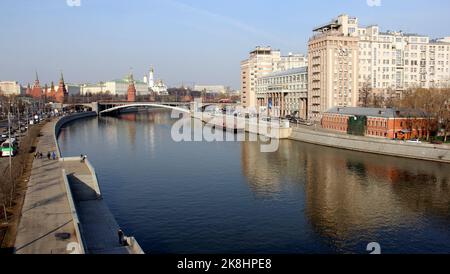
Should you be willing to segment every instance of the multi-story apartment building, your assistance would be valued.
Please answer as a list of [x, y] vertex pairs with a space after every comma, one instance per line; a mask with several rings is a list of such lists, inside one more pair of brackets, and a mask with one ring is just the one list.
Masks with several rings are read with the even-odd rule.
[[281, 56], [280, 50], [274, 50], [270, 47], [256, 47], [250, 54], [249, 58], [241, 62], [241, 103], [244, 108], [248, 109], [257, 107], [257, 96], [256, 98], [257, 83], [258, 79], [273, 72], [287, 70], [307, 66], [308, 61], [306, 56], [302, 54], [296, 54], [290, 53], [286, 56]]
[[296, 54], [290, 53], [286, 56], [281, 56], [281, 60], [279, 61], [277, 65], [276, 70], [281, 71], [293, 69], [307, 66], [308, 62], [308, 57], [303, 54]]
[[273, 72], [276, 68], [278, 63], [281, 59], [281, 55], [279, 50], [274, 50], [270, 47], [256, 47], [256, 49], [251, 52], [249, 58], [241, 62], [241, 105], [246, 109], [256, 108], [256, 86], [258, 78], [262, 77], [268, 74]]
[[257, 101], [258, 111], [261, 113], [265, 113], [269, 116], [284, 117], [288, 115], [295, 116], [301, 118], [306, 119], [307, 115], [307, 92], [308, 78], [307, 67], [303, 65], [303, 67], [274, 72], [262, 77], [257, 80]]
[[323, 112], [333, 107], [356, 106], [358, 101], [358, 38], [346, 35], [341, 31], [339, 31], [340, 26], [333, 22], [314, 29], [315, 35], [309, 40], [308, 49], [308, 119], [316, 122], [320, 121]]
[[344, 35], [358, 38], [359, 71], [358, 84], [359, 90], [364, 86], [371, 87], [374, 92], [389, 95], [390, 91], [400, 95], [405, 89], [417, 87], [430, 88], [434, 87], [438, 88], [450, 86], [450, 37], [432, 40], [427, 35], [409, 34], [400, 31], [396, 32], [391, 31], [385, 32], [381, 32], [379, 26], [375, 25], [364, 27], [359, 26], [358, 18], [350, 17], [347, 15], [341, 15], [330, 23], [336, 31]]

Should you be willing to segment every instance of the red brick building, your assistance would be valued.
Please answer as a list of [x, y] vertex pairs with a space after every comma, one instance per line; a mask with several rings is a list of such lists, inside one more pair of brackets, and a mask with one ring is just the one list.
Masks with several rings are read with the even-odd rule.
[[432, 122], [424, 112], [411, 110], [400, 109], [368, 108], [346, 107], [335, 107], [324, 113], [322, 120], [322, 127], [326, 129], [349, 133], [350, 134], [367, 136], [394, 139], [409, 139], [426, 137], [429, 123]]
[[130, 74], [129, 79], [129, 85], [127, 93], [127, 101], [130, 102], [136, 102], [136, 90], [134, 82], [133, 76], [134, 75]]
[[31, 91], [31, 96], [36, 99], [40, 99], [41, 98], [43, 93], [42, 89], [40, 85], [40, 82], [38, 78], [38, 74], [36, 72], [36, 78], [35, 83]]
[[59, 86], [57, 91], [55, 95], [55, 101], [59, 103], [63, 103], [65, 102], [68, 95], [65, 84], [63, 75], [61, 72], [61, 77], [59, 82]]

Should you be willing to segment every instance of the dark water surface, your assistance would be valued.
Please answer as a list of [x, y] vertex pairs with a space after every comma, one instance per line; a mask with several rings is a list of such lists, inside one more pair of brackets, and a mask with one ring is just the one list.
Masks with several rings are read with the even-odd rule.
[[261, 153], [259, 142], [174, 142], [171, 137], [171, 127], [176, 120], [170, 119], [170, 112], [157, 110], [135, 114], [125, 114], [118, 117], [92, 118], [68, 124], [62, 131], [59, 140], [64, 156], [88, 155], [96, 169], [105, 200], [126, 234], [135, 236], [146, 253], [365, 253], [368, 242], [379, 242], [383, 253], [450, 253], [450, 165], [367, 154], [317, 146], [289, 140], [282, 141], [276, 153]]

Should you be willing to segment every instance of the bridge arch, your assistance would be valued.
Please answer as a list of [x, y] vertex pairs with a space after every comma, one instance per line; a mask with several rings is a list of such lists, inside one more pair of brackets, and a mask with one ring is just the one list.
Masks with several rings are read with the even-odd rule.
[[103, 110], [98, 113], [101, 115], [106, 114], [128, 108], [143, 107], [147, 107], [162, 108], [174, 110], [184, 113], [190, 113], [190, 110], [184, 108], [161, 104], [153, 103], [147, 103], [144, 102], [140, 103], [132, 103], [128, 104], [120, 105]]

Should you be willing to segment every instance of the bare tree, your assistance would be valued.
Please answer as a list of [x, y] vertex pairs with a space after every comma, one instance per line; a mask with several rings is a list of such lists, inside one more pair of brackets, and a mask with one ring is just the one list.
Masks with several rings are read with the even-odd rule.
[[361, 107], [369, 107], [370, 102], [370, 98], [372, 95], [372, 89], [369, 80], [365, 81], [367, 82], [364, 82], [362, 87], [359, 92], [359, 103]]

